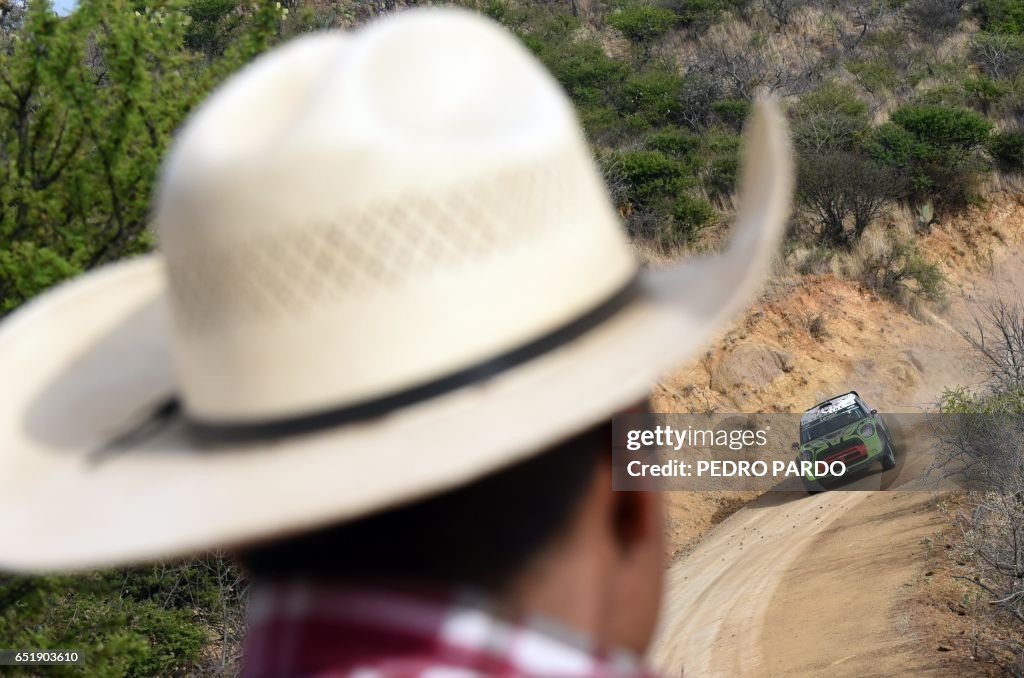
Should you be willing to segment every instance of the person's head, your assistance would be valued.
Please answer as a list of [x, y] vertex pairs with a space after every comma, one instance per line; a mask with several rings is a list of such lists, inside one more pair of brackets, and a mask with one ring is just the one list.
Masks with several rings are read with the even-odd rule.
[[605, 421], [522, 462], [445, 493], [359, 519], [243, 549], [238, 556], [252, 577], [258, 580], [285, 580], [297, 578], [410, 580], [483, 589], [513, 612], [537, 612], [559, 617], [596, 635], [602, 641], [642, 651], [651, 636], [656, 616], [663, 571], [661, 510], [658, 495], [652, 492], [613, 492], [611, 477], [612, 422]]

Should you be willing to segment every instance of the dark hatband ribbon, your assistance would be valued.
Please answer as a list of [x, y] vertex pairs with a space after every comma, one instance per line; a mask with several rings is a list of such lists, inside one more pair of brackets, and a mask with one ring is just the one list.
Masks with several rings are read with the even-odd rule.
[[[443, 377], [394, 393], [338, 408], [285, 419], [257, 422], [232, 423], [201, 421], [185, 415], [190, 432], [203, 443], [235, 443], [303, 434], [376, 418], [491, 378], [570, 343], [611, 318], [636, 298], [642, 288], [639, 276], [634, 276], [624, 287], [580, 317], [520, 347]], [[161, 407], [161, 411], [168, 409], [166, 404]]]

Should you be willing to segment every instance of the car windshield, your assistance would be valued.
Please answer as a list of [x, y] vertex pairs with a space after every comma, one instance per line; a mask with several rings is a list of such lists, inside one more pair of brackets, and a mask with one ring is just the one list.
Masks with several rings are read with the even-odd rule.
[[805, 443], [841, 429], [863, 418], [867, 414], [857, 403], [851, 406], [833, 413], [826, 414], [821, 417], [801, 426], [801, 443]]

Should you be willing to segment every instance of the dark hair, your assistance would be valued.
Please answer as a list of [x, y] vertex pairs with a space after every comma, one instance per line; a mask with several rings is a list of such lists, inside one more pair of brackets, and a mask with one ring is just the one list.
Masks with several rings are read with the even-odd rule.
[[610, 455], [612, 430], [610, 419], [523, 462], [446, 493], [355, 521], [247, 548], [237, 557], [253, 577], [272, 580], [300, 576], [331, 577], [384, 577], [415, 578], [438, 583], [468, 585], [499, 593], [565, 528], [594, 474], [601, 455]]

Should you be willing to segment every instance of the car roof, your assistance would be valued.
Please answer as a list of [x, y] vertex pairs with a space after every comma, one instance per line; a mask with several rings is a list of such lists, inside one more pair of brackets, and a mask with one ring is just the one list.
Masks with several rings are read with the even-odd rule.
[[801, 425], [806, 424], [825, 416], [830, 415], [853, 406], [857, 403], [859, 396], [856, 391], [851, 391], [846, 393], [833, 397], [815, 405], [804, 413], [801, 418]]

